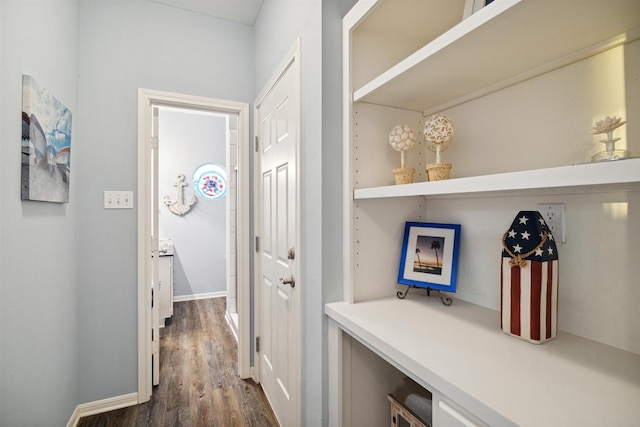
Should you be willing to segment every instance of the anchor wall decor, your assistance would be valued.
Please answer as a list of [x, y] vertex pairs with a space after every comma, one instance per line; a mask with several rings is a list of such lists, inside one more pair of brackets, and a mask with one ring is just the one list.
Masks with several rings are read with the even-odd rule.
[[164, 204], [168, 207], [171, 212], [177, 215], [181, 216], [185, 214], [190, 211], [197, 201], [196, 196], [192, 196], [189, 202], [185, 205], [183, 202], [183, 196], [184, 188], [188, 185], [185, 181], [185, 175], [180, 173], [177, 177], [176, 183], [174, 185], [177, 189], [177, 201], [171, 201], [168, 195], [165, 195], [163, 199]]

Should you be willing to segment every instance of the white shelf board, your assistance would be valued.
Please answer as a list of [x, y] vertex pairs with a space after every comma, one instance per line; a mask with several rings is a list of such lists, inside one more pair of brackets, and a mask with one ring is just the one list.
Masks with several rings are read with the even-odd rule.
[[412, 40], [426, 44], [450, 28], [452, 25], [442, 30], [438, 29], [442, 22], [453, 22], [457, 24], [462, 20], [465, 3], [465, 0], [428, 1], [422, 0], [383, 0], [371, 4], [366, 11], [366, 18], [362, 19], [365, 15], [363, 10], [355, 10], [349, 13], [357, 14], [357, 19], [347, 18], [351, 22], [358, 22], [357, 30], [375, 33], [387, 38]]
[[549, 64], [555, 63], [568, 56], [575, 58], [576, 52], [588, 50], [595, 46], [623, 35], [640, 27], [640, 3], [636, 0], [591, 0], [582, 2], [562, 0], [497, 0], [460, 23], [399, 63], [354, 92], [354, 102], [361, 101], [418, 111], [427, 111], [520, 76], [529, 76], [532, 71]]
[[428, 297], [416, 291], [404, 300], [392, 298], [350, 304], [342, 302], [327, 304], [324, 311], [340, 328], [424, 386], [434, 388], [491, 425], [550, 426], [611, 426], [636, 425], [640, 416], [640, 356], [560, 331], [555, 339], [541, 345], [534, 345], [501, 333], [498, 312], [457, 300], [449, 307], [443, 306], [437, 297]]
[[488, 193], [529, 190], [547, 192], [558, 190], [568, 193], [579, 192], [585, 189], [606, 188], [621, 188], [629, 184], [640, 184], [640, 158], [616, 161], [580, 164], [569, 166], [514, 172], [472, 177], [458, 178], [441, 181], [421, 182], [409, 184], [357, 189], [354, 190], [354, 199], [382, 198], [414, 196], [433, 196], [466, 195], [473, 196], [483, 193]]

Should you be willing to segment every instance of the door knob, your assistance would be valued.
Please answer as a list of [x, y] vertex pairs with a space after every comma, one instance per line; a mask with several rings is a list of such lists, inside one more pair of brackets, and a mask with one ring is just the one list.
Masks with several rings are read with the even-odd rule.
[[280, 282], [284, 284], [289, 284], [293, 289], [295, 286], [295, 279], [294, 274], [287, 278], [283, 277], [281, 277], [279, 278]]

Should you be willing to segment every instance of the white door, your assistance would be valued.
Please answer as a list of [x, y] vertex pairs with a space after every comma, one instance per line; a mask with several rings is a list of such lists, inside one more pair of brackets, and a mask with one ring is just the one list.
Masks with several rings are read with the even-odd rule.
[[257, 283], [260, 287], [259, 320], [258, 328], [259, 340], [259, 377], [263, 388], [282, 427], [300, 426], [300, 290], [305, 284], [300, 282], [298, 265], [299, 253], [297, 230], [297, 160], [299, 115], [298, 86], [298, 60], [295, 56], [287, 65], [280, 76], [257, 105], [256, 114], [260, 171], [258, 200], [259, 222], [257, 235], [259, 236], [258, 251], [259, 265]]
[[159, 272], [158, 209], [159, 209], [158, 196], [158, 143], [159, 139], [158, 132], [159, 127], [158, 118], [159, 108], [155, 106], [152, 108], [151, 159], [150, 163], [152, 175], [151, 184], [151, 247], [152, 251], [151, 256], [152, 260], [151, 267], [151, 280], [152, 292], [151, 305], [152, 327], [151, 335], [152, 347], [152, 385], [158, 385], [160, 380], [159, 375], [159, 331], [160, 317], [159, 310], [161, 289], [160, 291]]

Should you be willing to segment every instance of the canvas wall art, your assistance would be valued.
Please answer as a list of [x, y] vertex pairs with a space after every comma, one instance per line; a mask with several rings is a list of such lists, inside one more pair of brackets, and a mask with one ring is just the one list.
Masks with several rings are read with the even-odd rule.
[[24, 75], [22, 83], [23, 96], [22, 115], [22, 163], [21, 196], [22, 200], [28, 200], [67, 203], [69, 198], [70, 159], [72, 116], [72, 112], [45, 89], [40, 87], [31, 76]]

